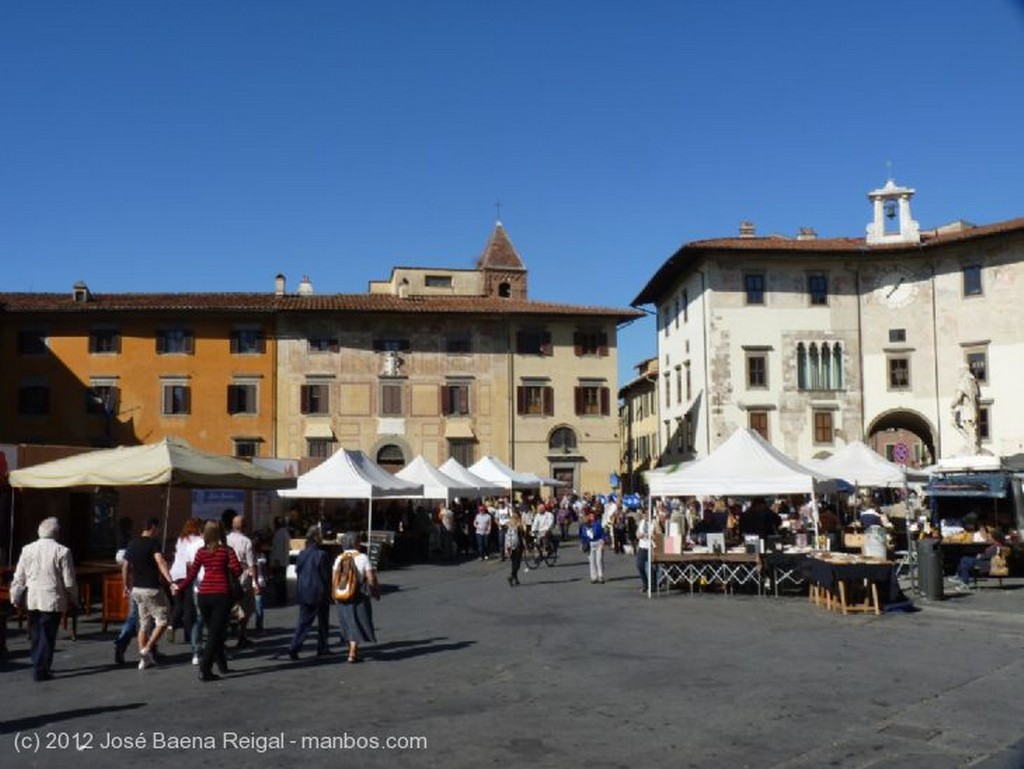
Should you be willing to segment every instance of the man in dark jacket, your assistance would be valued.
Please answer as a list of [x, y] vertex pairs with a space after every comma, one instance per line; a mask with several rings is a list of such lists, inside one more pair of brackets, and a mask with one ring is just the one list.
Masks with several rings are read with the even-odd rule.
[[315, 618], [317, 622], [317, 656], [324, 655], [328, 652], [329, 621], [330, 609], [330, 566], [326, 553], [320, 548], [319, 533], [314, 526], [307, 533], [304, 550], [297, 556], [296, 566], [297, 588], [297, 599], [299, 614], [297, 626], [288, 650], [289, 657], [293, 660], [298, 659], [298, 654]]

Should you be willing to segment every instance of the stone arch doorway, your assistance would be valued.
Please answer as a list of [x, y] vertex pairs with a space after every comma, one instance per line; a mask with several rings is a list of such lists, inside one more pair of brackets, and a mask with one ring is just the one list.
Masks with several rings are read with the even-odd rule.
[[895, 453], [897, 444], [904, 444], [909, 450], [909, 456], [906, 464], [910, 467], [922, 467], [935, 463], [937, 456], [935, 442], [935, 432], [929, 421], [923, 415], [907, 410], [894, 410], [878, 416], [869, 424], [865, 444], [890, 461], [897, 461]]

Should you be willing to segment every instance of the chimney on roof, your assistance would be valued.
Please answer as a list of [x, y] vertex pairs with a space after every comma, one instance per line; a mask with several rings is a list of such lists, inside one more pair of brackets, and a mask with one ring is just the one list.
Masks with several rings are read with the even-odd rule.
[[402, 299], [408, 298], [409, 290], [409, 282], [408, 278], [403, 277], [399, 283], [397, 288], [398, 290], [398, 297]]
[[313, 286], [308, 276], [303, 276], [303, 277], [298, 286], [298, 294], [301, 296], [311, 296], [314, 292]]
[[817, 240], [817, 234], [815, 229], [811, 227], [800, 227], [798, 231], [797, 240]]
[[286, 278], [284, 274], [278, 273], [275, 278], [275, 296], [284, 296], [286, 289]]
[[73, 301], [76, 303], [85, 303], [90, 301], [91, 296], [87, 285], [84, 281], [78, 280], [73, 287]]
[[756, 231], [754, 223], [748, 220], [745, 220], [740, 222], [739, 231], [740, 238], [751, 238], [755, 237]]

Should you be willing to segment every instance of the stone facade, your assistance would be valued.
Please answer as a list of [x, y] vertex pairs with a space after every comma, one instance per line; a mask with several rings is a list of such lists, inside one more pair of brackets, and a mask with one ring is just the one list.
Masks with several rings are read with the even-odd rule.
[[[910, 465], [925, 465], [960, 449], [949, 408], [960, 370], [966, 364], [977, 373], [981, 391], [982, 450], [1002, 457], [1024, 452], [1024, 404], [1016, 394], [1024, 368], [1024, 322], [1018, 291], [1024, 283], [1024, 219], [976, 228], [963, 222], [923, 232], [910, 217], [911, 190], [890, 184], [869, 194], [876, 214], [867, 238], [817, 239], [804, 230], [798, 238], [758, 237], [748, 225], [741, 236], [687, 243], [664, 264], [632, 303], [657, 307], [658, 356], [661, 372], [662, 465], [708, 454], [739, 427], [755, 427], [787, 454], [798, 459], [827, 455], [847, 441], [864, 440], [885, 455], [901, 442], [910, 450]], [[899, 215], [898, 226], [886, 231], [886, 210]], [[672, 374], [679, 367], [690, 372], [689, 385]]]

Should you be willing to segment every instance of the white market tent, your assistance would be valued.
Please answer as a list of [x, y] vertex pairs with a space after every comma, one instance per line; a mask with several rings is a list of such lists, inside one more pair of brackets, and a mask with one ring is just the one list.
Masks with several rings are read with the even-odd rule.
[[708, 456], [680, 467], [672, 472], [648, 474], [647, 480], [651, 496], [753, 496], [795, 493], [817, 494], [835, 491], [836, 484], [833, 477], [800, 464], [770, 444], [758, 433], [748, 428], [736, 430], [724, 443]]
[[469, 471], [491, 483], [499, 486], [506, 491], [512, 491], [516, 489], [538, 489], [544, 484], [544, 480], [532, 473], [518, 472], [508, 466], [495, 457], [486, 455], [471, 466]]
[[455, 479], [431, 464], [420, 454], [415, 458], [404, 468], [396, 473], [394, 477], [416, 484], [421, 484], [423, 488], [423, 498], [448, 502], [457, 497], [477, 497], [477, 490], [475, 485]]
[[500, 496], [507, 490], [503, 487], [492, 483], [471, 472], [455, 459], [451, 457], [440, 466], [439, 470], [448, 476], [462, 483], [473, 487], [474, 491], [465, 496], [480, 497]]
[[[836, 481], [825, 474], [799, 464], [771, 445], [758, 433], [748, 428], [736, 430], [723, 444], [706, 457], [687, 464], [667, 473], [646, 474], [651, 500], [657, 496], [755, 496], [798, 493], [815, 495], [835, 491]], [[648, 559], [648, 596], [651, 595], [651, 563]], [[653, 511], [649, 508], [649, 521]]]
[[279, 496], [290, 498], [351, 499], [366, 499], [368, 503], [367, 533], [372, 532], [372, 504], [374, 499], [422, 498], [424, 489], [422, 483], [413, 483], [399, 478], [380, 467], [361, 451], [341, 448], [318, 466], [299, 476], [296, 488], [278, 491]]
[[[237, 458], [200, 451], [181, 438], [169, 436], [157, 443], [96, 450], [12, 471], [9, 475], [10, 486], [18, 488], [50, 489], [89, 486], [140, 486], [161, 485], [206, 488], [230, 488], [250, 490], [278, 490], [294, 486], [296, 478]], [[167, 493], [163, 535], [166, 542], [170, 497]]]
[[830, 457], [819, 460], [808, 460], [804, 463], [807, 467], [832, 477], [841, 479], [855, 487], [902, 487], [907, 482], [926, 481], [928, 477], [927, 473], [907, 469], [900, 465], [888, 461], [861, 441], [854, 441], [849, 443]]

